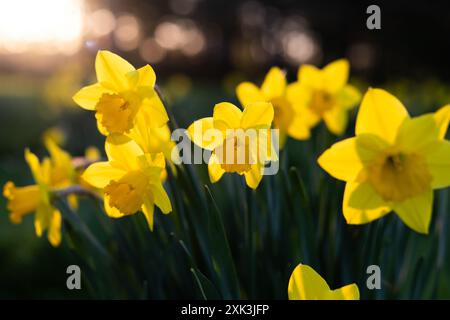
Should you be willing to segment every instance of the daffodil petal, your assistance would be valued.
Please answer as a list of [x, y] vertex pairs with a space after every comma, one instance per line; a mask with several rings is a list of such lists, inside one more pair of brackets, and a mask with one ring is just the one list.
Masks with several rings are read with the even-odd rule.
[[148, 127], [154, 128], [158, 128], [164, 126], [169, 120], [167, 112], [159, 96], [155, 93], [152, 97], [148, 99], [144, 99], [136, 117], [143, 117]]
[[300, 66], [299, 70], [298, 71], [298, 80], [301, 84], [314, 89], [323, 89], [323, 75], [321, 70], [316, 67], [312, 65], [305, 64], [305, 65]]
[[330, 131], [331, 132], [336, 135], [340, 135], [343, 134], [347, 126], [348, 120], [348, 115], [346, 110], [340, 107], [337, 107], [337, 106], [325, 112], [324, 111], [323, 118], [325, 123], [327, 127]]
[[145, 217], [148, 224], [150, 230], [153, 231], [154, 227], [154, 203], [151, 197], [147, 196], [144, 196], [144, 202], [142, 207], [142, 211]]
[[354, 107], [361, 99], [361, 93], [357, 88], [352, 85], [348, 84], [346, 84], [336, 95], [337, 103], [345, 109], [349, 109]]
[[408, 112], [400, 101], [395, 97], [389, 93], [381, 89], [369, 89], [365, 95], [358, 113], [355, 130], [357, 136], [364, 133], [366, 133], [378, 135], [389, 143], [394, 143], [398, 130], [405, 119], [409, 117]]
[[48, 228], [50, 221], [50, 216], [51, 218], [53, 212], [53, 208], [48, 204], [41, 203], [38, 207], [35, 214], [34, 222], [35, 232], [38, 237], [41, 237], [44, 231]]
[[263, 95], [261, 91], [257, 86], [252, 83], [248, 82], [243, 82], [238, 85], [236, 89], [236, 93], [238, 98], [241, 105], [245, 107], [251, 103], [263, 101], [266, 101], [266, 99]]
[[136, 70], [138, 73], [139, 77], [138, 81], [136, 85], [139, 86], [143, 86], [154, 87], [154, 86], [156, 82], [156, 75], [153, 69], [150, 65], [146, 65]]
[[404, 223], [410, 228], [419, 233], [428, 234], [429, 226], [431, 221], [433, 201], [433, 191], [430, 189], [429, 191], [424, 193], [421, 195], [406, 200], [400, 203], [394, 203], [393, 209]]
[[[310, 138], [310, 127], [300, 115], [295, 115], [286, 131], [287, 131], [287, 135], [297, 140], [306, 140]], [[281, 147], [284, 143], [283, 142], [281, 130], [280, 131], [280, 145]]]
[[126, 174], [126, 171], [120, 169], [112, 166], [109, 162], [97, 162], [92, 164], [84, 171], [82, 175], [82, 179], [91, 185], [97, 188], [104, 188], [110, 181], [114, 180], [116, 181]]
[[418, 117], [405, 119], [401, 126], [396, 139], [396, 145], [400, 147], [405, 152], [410, 152], [426, 148], [427, 145], [439, 139], [439, 128], [436, 122], [433, 114], [428, 114]]
[[350, 224], [364, 224], [380, 218], [390, 212], [391, 209], [367, 182], [360, 183], [356, 182], [347, 182], [344, 193], [343, 206], [343, 213], [347, 223]]
[[439, 128], [439, 136], [442, 140], [445, 136], [449, 125], [450, 119], [450, 105], [446, 105], [438, 110], [434, 114], [435, 119]]
[[332, 291], [331, 292], [330, 298], [333, 300], [358, 300], [360, 299], [360, 295], [358, 286], [355, 284], [351, 284]]
[[262, 179], [262, 172], [260, 171], [264, 169], [258, 164], [252, 164], [250, 170], [245, 172], [244, 174], [246, 183], [250, 188], [255, 189], [257, 188]]
[[136, 158], [144, 154], [142, 150], [135, 141], [129, 140], [124, 142], [120, 135], [110, 135], [107, 139], [105, 145], [105, 150], [109, 161], [113, 163], [115, 167], [125, 170], [127, 169], [132, 170], [138, 168]]
[[309, 265], [299, 264], [294, 270], [291, 275], [288, 286], [288, 294], [289, 300], [318, 300], [325, 299], [327, 294], [330, 290], [329, 286], [323, 278], [313, 269]]
[[164, 214], [169, 214], [172, 210], [172, 208], [171, 203], [166, 191], [165, 190], [162, 185], [163, 184], [154, 184], [150, 186], [151, 191], [153, 195], [153, 198], [155, 205], [159, 207]]
[[39, 160], [36, 155], [32, 153], [29, 149], [25, 149], [25, 159], [32, 173], [34, 180], [38, 183], [42, 183], [44, 179], [44, 177]]
[[324, 67], [322, 71], [323, 77], [323, 88], [328, 92], [335, 93], [344, 87], [348, 80], [349, 74], [349, 62], [345, 59], [340, 59], [330, 63]]
[[112, 91], [105, 88], [98, 83], [92, 85], [86, 86], [79, 90], [73, 97], [74, 102], [78, 104], [81, 107], [87, 110], [94, 110], [99, 100], [103, 94], [108, 93], [112, 93]]
[[432, 178], [431, 184], [433, 189], [438, 188], [444, 188], [450, 186], [450, 142], [447, 140], [439, 140], [430, 145], [423, 151], [426, 156], [427, 166]]
[[269, 71], [265, 78], [261, 87], [261, 90], [266, 100], [271, 100], [280, 97], [284, 96], [287, 84], [285, 74], [280, 68], [276, 67], [272, 67]]
[[214, 127], [222, 131], [226, 131], [228, 129], [232, 129], [239, 128], [240, 126], [242, 116], [242, 112], [239, 108], [232, 104], [227, 102], [217, 103], [214, 107], [213, 116]]
[[212, 150], [222, 143], [224, 138], [225, 138], [222, 134], [222, 132], [214, 128], [214, 121], [212, 117], [208, 117], [196, 121], [189, 126], [187, 130], [190, 138], [194, 143], [200, 147], [208, 150]]
[[267, 102], [258, 102], [247, 105], [243, 112], [241, 120], [241, 127], [245, 129], [252, 128], [270, 128], [273, 120], [274, 114], [274, 110], [272, 104]]
[[97, 54], [95, 64], [96, 73], [98, 82], [104, 86], [113, 89], [120, 92], [126, 90], [129, 86], [129, 82], [126, 76], [128, 73], [134, 71], [135, 69], [131, 64], [119, 56], [109, 51], [104, 50], [100, 50]]
[[221, 166], [219, 160], [216, 155], [212, 153], [209, 160], [208, 165], [208, 171], [211, 183], [214, 183], [220, 180], [220, 179], [225, 172], [225, 171]]
[[318, 160], [319, 165], [332, 176], [340, 180], [347, 181], [353, 181], [357, 179], [365, 164], [369, 163], [386, 146], [382, 140], [372, 135], [362, 135], [362, 136], [350, 138], [343, 140], [334, 144], [321, 155]]
[[58, 247], [61, 242], [61, 227], [62, 219], [61, 214], [59, 210], [53, 207], [53, 211], [50, 219], [47, 233], [47, 237], [50, 243], [53, 247]]
[[319, 165], [326, 171], [335, 178], [345, 181], [352, 181], [357, 178], [363, 168], [363, 163], [358, 153], [357, 137], [346, 139], [334, 144], [321, 155], [318, 159]]

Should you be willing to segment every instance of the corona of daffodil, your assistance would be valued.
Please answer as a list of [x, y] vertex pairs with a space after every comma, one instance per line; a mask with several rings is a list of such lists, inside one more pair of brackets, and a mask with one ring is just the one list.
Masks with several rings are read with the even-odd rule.
[[32, 172], [36, 184], [23, 187], [17, 187], [10, 181], [6, 183], [3, 190], [3, 194], [8, 201], [7, 207], [10, 212], [10, 221], [17, 224], [21, 222], [24, 216], [35, 212], [34, 224], [36, 235], [40, 237], [47, 229], [47, 237], [52, 246], [58, 246], [61, 241], [61, 212], [51, 204], [51, 190], [65, 184], [65, 174], [61, 167], [57, 168], [53, 166], [50, 159], [46, 157], [41, 164], [38, 158], [27, 149], [25, 152], [25, 158]]
[[332, 290], [326, 282], [314, 269], [307, 265], [299, 264], [292, 273], [289, 281], [288, 290], [288, 294], [289, 300], [359, 300], [360, 296], [358, 286], [354, 284], [347, 285], [338, 289]]
[[369, 89], [363, 99], [357, 118], [355, 130], [356, 136], [336, 143], [322, 154], [318, 160], [321, 167], [334, 177], [347, 182], [345, 189], [343, 203], [343, 214], [348, 224], [362, 224], [370, 222], [394, 210], [406, 225], [417, 232], [427, 234], [432, 214], [433, 200], [433, 189], [443, 188], [450, 185], [450, 142], [444, 139], [450, 116], [450, 105], [442, 108], [436, 113], [412, 118], [399, 100], [384, 90], [378, 89]]
[[171, 202], [161, 182], [161, 173], [165, 166], [165, 160], [162, 153], [152, 154], [148, 153], [144, 153], [137, 143], [131, 139], [126, 142], [113, 141], [121, 138], [113, 135], [107, 138], [105, 146], [108, 161], [95, 163], [89, 166], [82, 175], [83, 179], [94, 187], [104, 190], [104, 204], [106, 213], [111, 217], [117, 218], [134, 214], [141, 210], [144, 213], [150, 229], [153, 230], [154, 220], [154, 205], [158, 206], [164, 214], [172, 211]]
[[348, 121], [348, 111], [358, 103], [361, 97], [360, 92], [353, 86], [347, 83], [349, 75], [349, 65], [348, 61], [344, 59], [340, 59], [329, 64], [322, 69], [319, 69], [311, 65], [302, 65], [298, 71], [298, 81], [289, 85], [287, 89], [287, 96], [288, 100], [304, 122], [311, 128], [315, 126], [323, 119], [329, 131], [336, 135], [340, 135], [345, 131]]
[[147, 113], [151, 115], [146, 119], [152, 119], [146, 125], [150, 127], [159, 128], [168, 122], [168, 117], [164, 106], [154, 88], [156, 77], [155, 73], [151, 66], [147, 65], [136, 70], [132, 65], [122, 58], [115, 54], [108, 51], [99, 51], [96, 58], [95, 65], [97, 79], [97, 83], [84, 87], [74, 95], [73, 99], [80, 106], [85, 109], [95, 111], [99, 131], [105, 135], [128, 132], [134, 125], [137, 117]]
[[238, 85], [236, 89], [236, 93], [240, 103], [244, 106], [257, 102], [268, 102], [272, 103], [274, 110], [274, 115], [273, 126], [279, 130], [280, 147], [283, 147], [287, 136], [300, 140], [308, 139], [310, 135], [309, 128], [303, 120], [301, 114], [296, 111], [291, 103], [287, 100], [286, 93], [287, 83], [285, 73], [277, 67], [272, 67], [266, 76], [260, 88], [250, 82], [244, 82]]
[[[195, 121], [188, 129], [189, 136], [194, 143], [202, 148], [212, 151], [208, 164], [208, 170], [210, 179], [212, 183], [218, 182], [225, 172], [232, 173], [237, 173], [244, 176], [247, 184], [251, 189], [256, 189], [262, 178], [263, 167], [273, 154], [270, 149], [269, 129], [273, 121], [274, 113], [272, 104], [267, 102], [259, 102], [250, 104], [245, 107], [243, 111], [231, 103], [224, 102], [215, 105], [213, 113], [213, 117], [208, 117]], [[257, 133], [253, 136], [247, 134], [248, 132]], [[242, 135], [238, 134], [241, 131]]]

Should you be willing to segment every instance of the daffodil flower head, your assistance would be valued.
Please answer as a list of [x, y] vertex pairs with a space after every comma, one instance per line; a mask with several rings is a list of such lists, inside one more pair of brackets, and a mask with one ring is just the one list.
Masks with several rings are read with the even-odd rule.
[[450, 105], [442, 108], [434, 114], [427, 114], [411, 119], [406, 109], [398, 99], [382, 89], [369, 89], [364, 97], [357, 117], [356, 128], [356, 136], [336, 143], [319, 157], [318, 162], [323, 169], [336, 178], [347, 182], [344, 194], [343, 207], [344, 216], [348, 224], [365, 224], [383, 216], [394, 210], [403, 222], [412, 229], [420, 233], [428, 233], [432, 213], [433, 199], [433, 189], [450, 186], [450, 142], [444, 139], [448, 126], [450, 117]]
[[6, 183], [3, 190], [3, 194], [8, 201], [7, 207], [10, 212], [10, 220], [14, 223], [21, 223], [23, 216], [30, 214], [35, 211], [35, 217], [34, 224], [36, 235], [40, 237], [46, 229], [47, 231], [47, 237], [52, 246], [58, 246], [61, 241], [61, 212], [51, 204], [51, 195], [50, 193], [53, 181], [50, 159], [45, 158], [41, 164], [38, 158], [27, 149], [25, 152], [25, 158], [32, 172], [36, 184], [23, 187], [17, 187], [10, 181]]
[[298, 112], [294, 109], [292, 104], [287, 99], [286, 93], [287, 83], [285, 73], [280, 69], [276, 67], [272, 67], [266, 76], [260, 88], [251, 82], [243, 82], [238, 85], [236, 89], [237, 96], [240, 102], [244, 107], [255, 102], [269, 102], [273, 105], [274, 113], [273, 126], [280, 130], [280, 147], [283, 147], [286, 137], [289, 136], [295, 139], [302, 140], [308, 139], [310, 135], [309, 128], [303, 120]]
[[275, 153], [272, 149], [271, 139], [269, 130], [273, 121], [274, 113], [272, 104], [267, 102], [258, 102], [247, 105], [243, 111], [231, 103], [224, 102], [215, 105], [212, 117], [203, 118], [194, 122], [188, 129], [189, 138], [197, 145], [212, 152], [208, 162], [208, 171], [211, 182], [215, 183], [222, 177], [225, 172], [244, 175], [247, 185], [251, 188], [256, 189], [262, 178], [264, 164], [268, 161], [276, 159]]
[[303, 65], [299, 68], [298, 75], [298, 80], [288, 86], [286, 95], [288, 100], [304, 122], [311, 128], [315, 126], [323, 119], [329, 131], [336, 135], [340, 135], [345, 131], [348, 121], [348, 111], [358, 103], [361, 97], [360, 92], [353, 86], [347, 83], [349, 75], [349, 65], [348, 61], [344, 59], [340, 59], [329, 64], [322, 69], [319, 69], [311, 65]]
[[136, 70], [132, 65], [122, 58], [111, 52], [102, 50], [98, 52], [95, 63], [96, 74], [98, 82], [92, 85], [86, 86], [76, 93], [73, 98], [78, 105], [85, 109], [95, 111], [99, 131], [104, 135], [115, 134], [121, 134], [129, 131], [134, 125], [137, 117], [146, 113], [150, 114], [152, 120], [147, 125], [151, 127], [161, 127], [169, 120], [164, 106], [154, 88], [156, 80], [156, 76], [151, 66], [147, 65]]
[[356, 284], [352, 284], [333, 290], [332, 291], [326, 282], [314, 269], [307, 265], [299, 264], [292, 273], [289, 281], [288, 290], [288, 294], [289, 300], [359, 300], [360, 296], [358, 287]]
[[124, 142], [119, 136], [111, 136], [107, 138], [105, 146], [108, 161], [94, 163], [87, 168], [81, 177], [91, 185], [104, 191], [104, 204], [107, 215], [111, 217], [117, 218], [136, 213], [141, 210], [144, 214], [146, 218], [150, 229], [153, 230], [154, 220], [154, 205], [158, 206], [162, 212], [166, 214], [172, 211], [171, 202], [161, 182], [161, 173], [165, 166], [165, 161], [163, 153], [152, 154], [144, 152], [135, 141], [129, 140]]

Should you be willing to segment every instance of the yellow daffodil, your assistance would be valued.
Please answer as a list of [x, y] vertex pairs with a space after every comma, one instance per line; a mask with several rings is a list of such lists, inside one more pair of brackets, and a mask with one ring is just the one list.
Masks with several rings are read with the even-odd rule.
[[154, 87], [156, 80], [156, 76], [151, 66], [147, 65], [136, 70], [131, 64], [117, 55], [107, 51], [99, 51], [96, 58], [95, 65], [96, 73], [98, 82], [92, 85], [86, 86], [76, 93], [73, 98], [78, 105], [85, 109], [95, 111], [99, 130], [103, 135], [128, 132], [134, 125], [136, 117], [147, 113], [151, 115], [147, 118], [152, 120], [146, 124], [151, 127], [160, 127], [167, 123], [168, 117], [165, 109], [157, 93], [155, 92]]
[[164, 214], [172, 211], [171, 203], [167, 194], [162, 185], [160, 177], [162, 171], [165, 167], [165, 161], [162, 153], [154, 154], [144, 153], [135, 141], [131, 140], [124, 142], [113, 141], [121, 137], [113, 136], [109, 136], [105, 145], [108, 161], [95, 163], [89, 166], [82, 175], [83, 179], [96, 188], [103, 189], [104, 193], [104, 204], [106, 213], [111, 217], [117, 218], [137, 213], [140, 209], [144, 214], [151, 230], [153, 230], [154, 220], [154, 205], [158, 206]]
[[[44, 138], [44, 142], [48, 151], [50, 155], [50, 160], [51, 164], [50, 168], [51, 174], [51, 185], [53, 188], [60, 189], [66, 188], [74, 184], [78, 183], [79, 174], [77, 172], [73, 164], [71, 155], [67, 152], [59, 147], [59, 146], [53, 138], [46, 136]], [[73, 209], [78, 209], [78, 200], [76, 194], [69, 194], [67, 198], [69, 206]]]
[[255, 102], [268, 102], [272, 103], [274, 110], [273, 126], [279, 130], [280, 147], [284, 146], [286, 135], [295, 139], [302, 140], [308, 139], [310, 135], [309, 128], [306, 124], [301, 115], [294, 109], [292, 104], [287, 100], [286, 93], [287, 83], [285, 73], [276, 66], [270, 69], [263, 82], [261, 88], [250, 82], [243, 82], [238, 85], [236, 89], [237, 96], [240, 102], [244, 107]]
[[338, 289], [332, 290], [330, 288], [324, 279], [313, 269], [307, 265], [299, 264], [294, 270], [290, 278], [288, 288], [288, 294], [289, 300], [359, 300], [360, 296], [358, 286], [354, 284], [347, 285]]
[[[188, 129], [189, 136], [194, 143], [202, 148], [213, 151], [208, 163], [208, 170], [210, 179], [212, 183], [217, 182], [225, 172], [232, 173], [237, 173], [244, 176], [247, 184], [251, 189], [256, 189], [262, 178], [262, 173], [263, 167], [266, 161], [270, 160], [271, 155], [270, 142], [267, 145], [269, 132], [274, 116], [274, 111], [271, 103], [263, 102], [259, 102], [247, 105], [243, 111], [231, 103], [224, 102], [215, 105], [213, 113], [213, 117], [208, 117], [195, 121]], [[246, 134], [250, 132], [256, 133], [252, 137]], [[228, 158], [226, 152], [230, 152]]]
[[52, 246], [58, 246], [61, 241], [61, 212], [51, 204], [51, 188], [61, 184], [62, 171], [58, 170], [52, 170], [50, 159], [45, 158], [41, 164], [36, 156], [27, 149], [25, 152], [25, 158], [32, 172], [36, 184], [23, 187], [17, 187], [10, 181], [5, 184], [3, 194], [8, 200], [7, 208], [10, 212], [9, 219], [14, 223], [20, 223], [25, 215], [35, 212], [35, 217], [34, 224], [36, 235], [40, 237], [46, 229], [47, 231], [47, 237]]
[[[175, 142], [171, 140], [171, 132], [169, 126], [166, 124], [158, 128], [149, 127], [148, 124], [151, 120], [148, 113], [137, 119], [134, 127], [130, 131], [130, 132], [121, 136], [117, 136], [114, 140], [115, 143], [122, 143], [131, 139], [135, 141], [143, 151], [145, 153], [162, 153], [169, 164], [171, 168], [172, 172], [176, 173], [176, 168], [172, 160], [172, 151], [176, 146]], [[167, 178], [167, 172], [165, 168], [163, 168], [161, 177], [163, 181]], [[176, 151], [173, 156], [176, 156]]]
[[289, 85], [287, 89], [287, 96], [288, 100], [300, 116], [310, 129], [319, 123], [323, 119], [328, 129], [334, 134], [339, 135], [343, 133], [347, 127], [348, 117], [348, 111], [359, 102], [361, 97], [359, 91], [354, 87], [347, 83], [349, 75], [349, 65], [348, 61], [344, 59], [340, 59], [329, 64], [322, 69], [319, 69], [311, 65], [303, 65], [299, 68], [298, 75], [298, 81]]
[[379, 218], [393, 210], [408, 227], [420, 233], [428, 233], [432, 213], [433, 199], [433, 189], [450, 186], [450, 142], [444, 139], [450, 116], [450, 105], [442, 108], [437, 113], [411, 118], [402, 103], [386, 91], [379, 89], [369, 89], [363, 99], [357, 118], [355, 131], [357, 136], [336, 143], [321, 155], [318, 162], [323, 169], [336, 178], [347, 182], [343, 202], [343, 213], [348, 224], [364, 224]]

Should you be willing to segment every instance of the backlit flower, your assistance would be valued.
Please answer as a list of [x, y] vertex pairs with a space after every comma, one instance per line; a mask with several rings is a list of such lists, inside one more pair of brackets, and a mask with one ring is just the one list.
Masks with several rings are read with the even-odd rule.
[[348, 111], [358, 103], [360, 99], [360, 92], [354, 87], [347, 83], [349, 75], [349, 65], [348, 61], [344, 59], [340, 59], [329, 64], [322, 69], [319, 69], [311, 65], [303, 65], [299, 68], [298, 75], [298, 81], [289, 85], [287, 89], [287, 96], [288, 100], [296, 111], [300, 114], [300, 118], [311, 128], [315, 126], [323, 119], [328, 129], [334, 134], [339, 135], [343, 133], [347, 127], [348, 117]]
[[131, 64], [117, 55], [107, 51], [99, 51], [96, 58], [95, 65], [96, 73], [98, 82], [92, 85], [86, 86], [76, 93], [73, 98], [78, 105], [85, 109], [95, 111], [99, 131], [104, 135], [128, 132], [134, 125], [137, 117], [144, 113], [150, 114], [151, 121], [146, 124], [151, 127], [160, 127], [167, 123], [168, 117], [165, 109], [157, 93], [155, 92], [154, 87], [156, 80], [156, 76], [151, 66], [147, 65], [136, 70]]
[[36, 184], [23, 187], [17, 187], [10, 181], [6, 183], [3, 190], [3, 194], [8, 201], [7, 207], [10, 212], [9, 217], [11, 222], [20, 224], [24, 216], [35, 212], [34, 224], [36, 235], [40, 237], [46, 229], [47, 231], [47, 237], [52, 246], [58, 246], [61, 241], [61, 212], [51, 204], [51, 189], [65, 183], [64, 182], [62, 170], [52, 170], [51, 159], [45, 158], [41, 164], [38, 158], [27, 149], [25, 152], [25, 158], [31, 170]]
[[172, 211], [171, 202], [161, 182], [161, 173], [165, 167], [165, 160], [162, 153], [152, 154], [143, 152], [136, 142], [132, 140], [125, 142], [113, 140], [121, 138], [116, 136], [110, 136], [107, 140], [105, 146], [108, 161], [94, 163], [87, 168], [81, 177], [91, 185], [104, 191], [104, 204], [106, 213], [111, 217], [117, 218], [137, 213], [139, 211], [143, 212], [147, 220], [150, 229], [153, 230], [154, 220], [154, 205], [158, 206], [164, 214]]
[[407, 226], [420, 233], [428, 233], [432, 213], [433, 199], [433, 189], [450, 186], [450, 142], [444, 139], [450, 116], [450, 106], [446, 106], [435, 113], [411, 118], [402, 103], [386, 91], [379, 89], [369, 89], [363, 99], [357, 118], [355, 131], [357, 136], [336, 143], [322, 154], [318, 160], [321, 167], [334, 177], [347, 182], [343, 202], [343, 213], [348, 224], [362, 224], [370, 222], [394, 210]]
[[214, 106], [213, 117], [204, 118], [194, 122], [188, 129], [189, 136], [194, 143], [203, 148], [212, 151], [208, 164], [209, 177], [212, 183], [217, 182], [225, 172], [244, 175], [247, 185], [255, 190], [262, 178], [263, 165], [275, 155], [271, 150], [269, 130], [273, 121], [274, 111], [271, 103], [263, 102], [253, 103], [246, 106], [243, 111], [230, 103], [223, 102]]
[[266, 76], [260, 88], [250, 82], [244, 82], [238, 85], [236, 89], [237, 96], [243, 107], [256, 102], [269, 102], [273, 105], [274, 111], [274, 115], [273, 126], [280, 130], [280, 147], [284, 146], [286, 136], [301, 140], [308, 139], [310, 135], [309, 128], [303, 120], [303, 119], [291, 103], [286, 99], [286, 89], [287, 85], [285, 73], [277, 67], [272, 67]]

